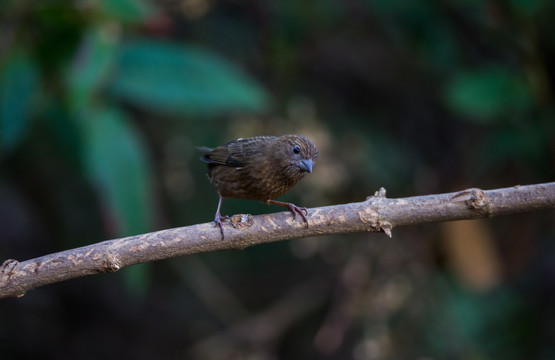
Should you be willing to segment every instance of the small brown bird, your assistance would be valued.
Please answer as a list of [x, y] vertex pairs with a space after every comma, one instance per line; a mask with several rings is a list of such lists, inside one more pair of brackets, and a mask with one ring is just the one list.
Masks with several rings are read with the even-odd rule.
[[264, 201], [269, 204], [286, 206], [293, 215], [299, 214], [308, 226], [308, 222], [305, 215], [307, 212], [306, 208], [299, 208], [295, 204], [272, 200], [286, 193], [302, 178], [313, 171], [313, 167], [318, 158], [318, 149], [309, 138], [298, 135], [284, 135], [279, 137], [273, 136], [259, 136], [248, 138], [240, 138], [213, 149], [202, 147], [197, 148], [206, 154], [200, 159], [207, 163], [207, 176], [219, 193], [219, 201], [214, 221], [219, 226], [223, 236], [222, 220], [229, 218], [221, 216], [220, 210], [223, 198], [229, 197], [233, 198]]

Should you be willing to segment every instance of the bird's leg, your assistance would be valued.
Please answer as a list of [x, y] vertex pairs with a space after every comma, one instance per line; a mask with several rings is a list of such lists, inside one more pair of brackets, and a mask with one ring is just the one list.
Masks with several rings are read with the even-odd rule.
[[307, 214], [308, 216], [308, 210], [304, 207], [299, 207], [293, 204], [294, 203], [289, 203], [273, 200], [270, 199], [265, 202], [269, 204], [284, 206], [287, 207], [294, 217], [294, 219], [296, 218], [296, 214], [298, 214], [302, 217], [305, 222], [307, 227], [308, 227], [308, 221], [306, 217]]
[[230, 219], [229, 218], [229, 216], [222, 216], [220, 212], [222, 201], [223, 199], [220, 195], [218, 205], [214, 220], [216, 224], [216, 226], [219, 226], [222, 237], [222, 241], [224, 238], [224, 234], [222, 224], [222, 220]]

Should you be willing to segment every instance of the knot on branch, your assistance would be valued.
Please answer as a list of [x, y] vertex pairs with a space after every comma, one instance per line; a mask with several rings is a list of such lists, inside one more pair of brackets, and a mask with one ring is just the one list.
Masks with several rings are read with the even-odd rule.
[[25, 291], [21, 291], [17, 288], [14, 288], [12, 292], [10, 288], [12, 285], [12, 276], [16, 275], [18, 269], [19, 269], [20, 265], [19, 261], [13, 259], [9, 259], [4, 262], [0, 268], [0, 286], [1, 292], [7, 291], [8, 296], [17, 297], [22, 297], [25, 293]]
[[254, 221], [253, 216], [249, 214], [236, 214], [231, 217], [230, 220], [231, 225], [236, 229], [242, 229], [247, 228], [253, 225]]
[[372, 230], [378, 232], [383, 231], [387, 236], [392, 237], [392, 226], [390, 222], [382, 220], [381, 216], [379, 212], [369, 207], [365, 207], [364, 209], [358, 212], [359, 217], [362, 222], [366, 224], [369, 224]]
[[122, 266], [121, 261], [119, 257], [111, 253], [107, 253], [104, 258], [102, 264], [101, 268], [99, 272], [108, 272], [106, 273], [114, 272], [118, 271]]
[[375, 192], [373, 196], [369, 196], [365, 199], [368, 201], [376, 198], [380, 198], [385, 199], [386, 197], [386, 190], [384, 187], [380, 187], [380, 189], [379, 190]]
[[19, 261], [18, 261], [14, 259], [7, 259], [2, 265], [0, 268], [0, 278], [3, 279], [5, 278], [9, 279], [15, 272], [19, 266], [20, 265]]
[[456, 193], [452, 196], [452, 200], [458, 201], [462, 201], [466, 204], [467, 209], [479, 212], [479, 213], [487, 216], [491, 216], [491, 211], [489, 202], [487, 197], [483, 190], [476, 188], [473, 188], [465, 190]]

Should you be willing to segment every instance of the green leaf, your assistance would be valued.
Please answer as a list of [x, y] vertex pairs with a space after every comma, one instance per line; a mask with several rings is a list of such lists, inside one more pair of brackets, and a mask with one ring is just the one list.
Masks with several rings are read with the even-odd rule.
[[71, 107], [76, 112], [84, 109], [102, 85], [115, 61], [115, 42], [109, 32], [109, 28], [90, 28], [84, 35], [76, 55], [66, 76], [66, 81], [69, 89], [68, 93]]
[[0, 76], [0, 147], [9, 150], [14, 149], [24, 137], [26, 132], [29, 127], [33, 108], [32, 103], [38, 91], [39, 85], [39, 71], [37, 66], [27, 54], [20, 53], [11, 57], [5, 64], [2, 72]]
[[156, 13], [156, 10], [152, 2], [141, 0], [102, 0], [101, 5], [104, 12], [114, 19], [129, 23], [139, 23], [145, 21]]
[[191, 46], [146, 40], [137, 40], [125, 44], [121, 47], [118, 59], [118, 68], [112, 79], [110, 88], [113, 94], [138, 106], [157, 111], [166, 111], [202, 115], [221, 115], [233, 110], [262, 111], [268, 106], [268, 97], [265, 91], [249, 77], [232, 64], [210, 52]]
[[85, 163], [89, 180], [95, 185], [106, 210], [108, 223], [114, 228], [115, 235], [123, 236], [151, 231], [152, 213], [152, 207], [150, 175], [150, 166], [145, 148], [139, 133], [131, 125], [123, 112], [114, 108], [109, 109], [98, 109], [84, 117], [83, 127], [85, 143]]
[[529, 87], [521, 77], [505, 69], [487, 67], [463, 72], [454, 77], [447, 86], [446, 95], [447, 104], [454, 111], [466, 116], [471, 120], [482, 122], [489, 122], [497, 119], [502, 116], [529, 109], [532, 103], [532, 98]]

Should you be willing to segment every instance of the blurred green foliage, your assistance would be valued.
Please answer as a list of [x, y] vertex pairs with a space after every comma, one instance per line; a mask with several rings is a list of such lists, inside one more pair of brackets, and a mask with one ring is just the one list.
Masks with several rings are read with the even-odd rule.
[[[122, 25], [147, 21], [158, 12], [153, 4], [142, 1], [119, 0], [90, 3], [93, 9], [78, 9], [88, 19], [75, 30], [82, 40], [76, 43], [70, 56], [63, 52], [56, 55], [56, 42], [47, 34], [37, 34], [39, 46], [50, 46], [48, 53], [49, 61], [57, 65], [53, 75], [46, 68], [42, 73], [31, 55], [20, 49], [26, 45], [6, 48], [7, 56], [3, 65], [0, 98], [2, 112], [0, 133], [3, 148], [12, 151], [31, 129], [32, 114], [38, 122], [44, 109], [54, 103], [64, 103], [68, 119], [74, 122], [78, 131], [77, 138], [86, 175], [106, 206], [114, 234], [125, 235], [145, 232], [152, 229], [152, 210], [154, 206], [149, 178], [152, 169], [140, 134], [129, 121], [124, 102], [146, 110], [171, 114], [182, 113], [192, 116], [220, 116], [233, 111], [262, 111], [268, 107], [268, 96], [263, 89], [235, 66], [212, 52], [196, 46], [167, 41], [137, 38], [128, 40], [120, 35]], [[58, 17], [70, 22], [74, 11], [73, 5], [54, 2], [41, 5], [29, 11], [27, 21], [33, 22], [35, 17], [63, 37], [66, 29], [61, 29], [65, 24]], [[49, 88], [43, 101], [36, 99], [41, 88]], [[9, 11], [17, 11], [19, 5], [15, 2], [4, 6]], [[37, 44], [27, 43], [30, 48]]]
[[118, 109], [101, 109], [87, 114], [84, 118], [84, 127], [83, 152], [87, 175], [98, 188], [101, 199], [106, 205], [107, 212], [113, 220], [116, 234], [127, 234], [147, 232], [153, 228], [152, 224], [154, 207], [151, 192], [152, 187], [150, 179], [152, 172], [147, 154], [138, 132], [131, 126], [123, 113]]
[[117, 61], [118, 70], [107, 86], [114, 95], [154, 111], [171, 111], [191, 114], [196, 116], [209, 115], [215, 116], [235, 110], [263, 111], [267, 105], [267, 96], [261, 88], [228, 63], [209, 52], [194, 48], [156, 41], [139, 40], [123, 44], [120, 48]]
[[487, 68], [462, 72], [453, 79], [447, 90], [448, 104], [458, 113], [468, 116], [468, 120], [485, 121], [500, 120], [516, 114], [520, 111], [525, 114], [530, 112], [533, 105], [531, 92], [523, 78], [505, 69]]
[[[154, 2], [143, 0], [31, 1], [11, 0], [0, 3], [0, 255], [4, 258], [24, 259], [107, 239], [212, 220], [217, 200], [194, 146], [214, 146], [237, 137], [296, 132], [312, 138], [322, 151], [315, 172], [284, 198], [309, 207], [362, 200], [383, 185], [393, 197], [452, 191], [468, 187], [490, 188], [553, 181], [555, 173], [554, 69], [549, 65], [555, 56], [554, 3], [545, 0], [475, 1], [304, 1], [248, 2], [197, 0]], [[205, 359], [257, 358], [396, 359], [549, 359], [555, 357], [555, 290], [552, 260], [555, 255], [553, 212], [488, 221], [494, 236], [483, 235], [488, 264], [501, 264], [497, 280], [479, 289], [464, 282], [469, 269], [457, 268], [456, 257], [481, 258], [463, 246], [462, 255], [445, 246], [450, 234], [439, 225], [395, 230], [392, 242], [368, 233], [298, 240], [233, 252], [209, 254], [132, 267], [117, 274], [85, 278], [38, 289], [21, 299], [4, 301], [0, 312], [0, 334], [0, 358], [88, 358], [104, 356], [106, 347], [115, 355], [133, 358], [183, 357]], [[259, 213], [282, 210], [253, 202], [225, 200], [223, 213]]]
[[38, 72], [37, 66], [29, 56], [16, 50], [4, 63], [0, 85], [0, 102], [1, 114], [0, 119], [1, 123], [0, 142], [3, 150], [11, 150], [16, 147], [24, 136], [31, 120], [31, 112], [33, 108], [33, 101], [39, 89]]

